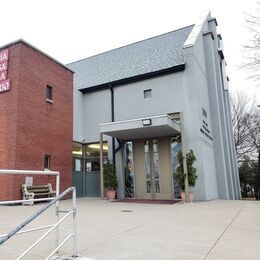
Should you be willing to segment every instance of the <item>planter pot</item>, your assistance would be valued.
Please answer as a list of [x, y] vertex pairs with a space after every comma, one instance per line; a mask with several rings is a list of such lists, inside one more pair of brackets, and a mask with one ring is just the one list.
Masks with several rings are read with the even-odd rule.
[[[193, 195], [194, 193], [193, 192], [189, 192], [189, 203], [192, 203], [193, 201]], [[184, 204], [185, 202], [185, 193], [183, 190], [181, 193], [180, 191], [182, 201], [183, 201]]]
[[116, 191], [114, 190], [107, 190], [106, 192], [106, 196], [108, 200], [114, 200], [116, 195]]
[[193, 192], [189, 192], [189, 202], [192, 203], [193, 201], [193, 197], [194, 193]]
[[182, 191], [180, 193], [182, 201], [183, 201], [184, 204], [185, 202], [185, 193], [186, 192]]

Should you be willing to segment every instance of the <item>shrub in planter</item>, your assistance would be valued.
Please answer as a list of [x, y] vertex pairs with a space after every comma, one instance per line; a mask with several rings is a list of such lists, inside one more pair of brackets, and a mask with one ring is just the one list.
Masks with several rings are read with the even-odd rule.
[[117, 186], [117, 180], [116, 176], [115, 169], [114, 165], [109, 161], [105, 163], [103, 168], [104, 180], [104, 185], [106, 192], [106, 197], [110, 200], [116, 199], [115, 198]]
[[[196, 160], [196, 158], [193, 152], [193, 150], [190, 150], [190, 152], [186, 154], [187, 169], [188, 179], [188, 186], [190, 187], [194, 187], [196, 183], [197, 177], [198, 179], [197, 170], [193, 165]], [[181, 195], [183, 200], [185, 200], [184, 194], [185, 188], [185, 177], [183, 165], [183, 156], [181, 151], [179, 151], [178, 155], [178, 159], [179, 165], [177, 168], [177, 173], [176, 180], [180, 186], [181, 190], [182, 190]], [[190, 192], [190, 202], [192, 202], [193, 194], [193, 192]]]

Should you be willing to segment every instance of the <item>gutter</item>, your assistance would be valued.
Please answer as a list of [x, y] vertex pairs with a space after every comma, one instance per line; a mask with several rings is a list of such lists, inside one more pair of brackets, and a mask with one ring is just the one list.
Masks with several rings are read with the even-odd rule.
[[[114, 122], [115, 120], [114, 105], [114, 90], [112, 85], [109, 86], [109, 87], [111, 94], [111, 122]], [[115, 139], [113, 136], [112, 141], [112, 158], [114, 167], [116, 168], [116, 164], [115, 153], [116, 155], [115, 146]]]
[[81, 92], [84, 94], [94, 92], [103, 90], [107, 89], [111, 89], [112, 86], [115, 87], [139, 81], [165, 75], [170, 74], [175, 72], [179, 72], [185, 70], [185, 63], [172, 67], [168, 68], [157, 71], [147, 73], [130, 77], [110, 82], [97, 85], [96, 86], [86, 87], [79, 90]]

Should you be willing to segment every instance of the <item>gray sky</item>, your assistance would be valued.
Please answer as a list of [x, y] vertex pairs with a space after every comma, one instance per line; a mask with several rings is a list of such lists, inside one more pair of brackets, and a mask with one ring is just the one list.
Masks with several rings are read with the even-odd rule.
[[0, 46], [20, 38], [24, 39], [55, 58], [65, 64], [80, 59], [134, 42], [170, 31], [185, 26], [196, 23], [199, 17], [207, 11], [211, 11], [212, 15], [216, 17], [219, 25], [218, 30], [224, 40], [225, 56], [228, 66], [227, 68], [231, 89], [238, 88], [243, 89], [252, 96], [256, 98], [258, 104], [260, 104], [260, 87], [255, 87], [256, 83], [246, 80], [246, 73], [238, 67], [243, 63], [243, 44], [247, 43], [249, 35], [246, 29], [245, 13], [253, 13], [256, 7], [256, 0], [239, 0], [233, 1], [221, 0], [122, 0], [17, 0], [0, 0], [0, 11], [1, 27]]

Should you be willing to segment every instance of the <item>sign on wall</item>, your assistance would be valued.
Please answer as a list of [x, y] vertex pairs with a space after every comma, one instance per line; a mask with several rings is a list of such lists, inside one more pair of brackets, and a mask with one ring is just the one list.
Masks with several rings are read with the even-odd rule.
[[209, 130], [209, 126], [207, 120], [207, 112], [202, 106], [202, 114], [203, 118], [202, 121], [202, 125], [200, 129], [200, 132], [205, 136], [212, 141], [213, 139], [211, 135], [211, 131]]
[[33, 177], [25, 177], [25, 185], [28, 186], [32, 186], [33, 184]]
[[0, 51], [0, 63], [2, 63], [6, 61], [8, 61], [9, 51], [10, 50], [7, 49]]
[[0, 72], [0, 81], [6, 80], [7, 78], [7, 71], [2, 71], [4, 72]]
[[0, 81], [0, 93], [3, 92], [10, 90], [10, 79], [2, 81]]
[[9, 50], [7, 49], [0, 51], [0, 93], [5, 92], [10, 90], [10, 79], [7, 78], [8, 74], [8, 66], [9, 54]]

